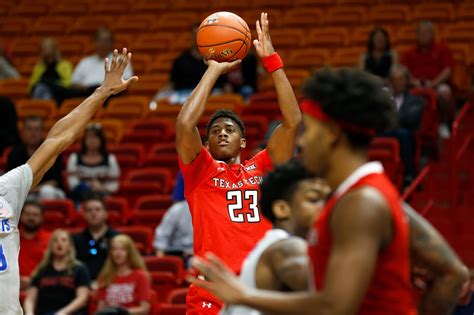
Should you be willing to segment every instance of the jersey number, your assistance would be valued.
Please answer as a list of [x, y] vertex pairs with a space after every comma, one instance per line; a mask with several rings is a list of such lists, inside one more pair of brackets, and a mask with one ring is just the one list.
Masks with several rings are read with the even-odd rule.
[[0, 243], [0, 273], [2, 273], [6, 271], [8, 266], [7, 265], [7, 261], [4, 252], [3, 247]]
[[[228, 204], [228, 210], [231, 221], [241, 223], [245, 222], [252, 223], [260, 222], [260, 216], [258, 206], [258, 190], [248, 190], [244, 191], [227, 191], [227, 200], [235, 202]], [[243, 200], [250, 200], [249, 206], [250, 212], [244, 213], [242, 212], [243, 208]]]

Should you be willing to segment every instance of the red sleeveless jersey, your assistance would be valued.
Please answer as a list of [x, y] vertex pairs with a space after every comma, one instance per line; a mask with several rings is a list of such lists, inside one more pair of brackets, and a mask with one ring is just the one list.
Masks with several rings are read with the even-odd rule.
[[239, 273], [243, 261], [249, 252], [271, 227], [271, 223], [260, 213], [258, 206], [260, 195], [260, 184], [264, 175], [272, 169], [272, 163], [266, 150], [261, 151], [252, 158], [240, 164], [228, 165], [224, 162], [214, 160], [205, 147], [191, 164], [183, 164], [180, 160], [180, 167], [184, 178], [185, 196], [188, 202], [192, 217], [194, 232], [194, 255], [203, 256], [206, 252], [211, 251], [227, 264], [234, 272]]
[[309, 234], [308, 239], [309, 246], [308, 253], [312, 263], [315, 289], [322, 289], [325, 285], [325, 277], [328, 261], [330, 256], [332, 239], [330, 228], [330, 221], [332, 210], [340, 198], [352, 190], [365, 186], [372, 187], [381, 193], [390, 207], [393, 229], [393, 238], [390, 245], [379, 254], [372, 278], [357, 314], [370, 315], [396, 315], [417, 314], [413, 299], [410, 275], [409, 230], [408, 220], [402, 208], [399, 193], [384, 173], [381, 165], [377, 162], [372, 162], [364, 165], [354, 172], [336, 191], [328, 201]]

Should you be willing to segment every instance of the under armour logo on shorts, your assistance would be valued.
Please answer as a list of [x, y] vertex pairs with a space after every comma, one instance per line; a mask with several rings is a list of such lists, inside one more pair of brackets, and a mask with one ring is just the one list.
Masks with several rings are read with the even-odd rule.
[[212, 304], [213, 303], [209, 303], [203, 302], [202, 304], [202, 308], [207, 308], [205, 307], [210, 308], [211, 308]]

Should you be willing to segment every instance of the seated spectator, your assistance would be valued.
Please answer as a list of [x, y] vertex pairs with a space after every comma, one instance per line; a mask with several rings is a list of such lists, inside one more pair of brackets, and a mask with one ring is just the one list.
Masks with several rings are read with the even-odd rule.
[[159, 226], [156, 228], [155, 233], [154, 247], [156, 251], [156, 256], [173, 255], [182, 257], [186, 261], [193, 255], [193, 229], [191, 216], [188, 204], [184, 197], [184, 185], [181, 185], [182, 177], [181, 173], [178, 172], [177, 183], [173, 192], [173, 197], [176, 197], [175, 202], [166, 212]]
[[110, 239], [119, 233], [108, 226], [107, 221], [108, 215], [106, 205], [102, 198], [97, 195], [91, 194], [82, 202], [82, 213], [87, 225], [85, 229], [81, 233], [73, 235], [73, 239], [77, 254], [77, 258], [86, 265], [90, 275], [91, 280], [95, 281], [105, 263], [108, 253]]
[[[13, 148], [8, 157], [6, 168], [6, 172], [27, 162], [31, 155], [36, 151], [43, 141], [44, 137], [44, 127], [43, 118], [36, 116], [28, 116], [24, 118], [22, 138], [23, 143]], [[62, 189], [62, 158], [60, 155], [52, 167], [45, 174], [39, 185], [34, 189], [30, 191], [31, 197], [41, 199], [63, 199], [66, 197], [64, 192]]]
[[391, 67], [389, 85], [393, 94], [394, 99], [398, 113], [398, 127], [393, 130], [385, 132], [383, 136], [391, 136], [397, 138], [400, 144], [400, 156], [404, 165], [405, 175], [405, 180], [404, 185], [408, 186], [414, 178], [416, 174], [415, 156], [416, 146], [416, 133], [420, 126], [423, 113], [424, 101], [422, 97], [412, 95], [409, 91], [410, 73], [408, 69], [402, 65], [398, 64]]
[[26, 298], [24, 302], [25, 315], [76, 314], [83, 315], [87, 314], [87, 306], [89, 295], [89, 286], [90, 282], [88, 273], [86, 267], [76, 259], [74, 247], [70, 236], [66, 231], [58, 229], [54, 231], [43, 259], [34, 273], [31, 287], [28, 289]]
[[455, 309], [453, 313], [453, 315], [470, 315], [474, 314], [474, 269], [470, 269], [470, 275], [469, 288], [467, 288], [467, 292], [466, 292], [465, 296], [462, 297]]
[[358, 68], [366, 71], [387, 80], [389, 76], [389, 72], [392, 65], [397, 64], [400, 56], [394, 51], [391, 48], [390, 38], [388, 32], [383, 28], [376, 28], [370, 33], [367, 45], [367, 52], [359, 57]]
[[41, 59], [38, 64], [36, 64], [31, 75], [29, 85], [29, 90], [33, 98], [50, 100], [54, 99], [58, 104], [61, 104], [63, 99], [66, 88], [70, 86], [72, 75], [72, 64], [68, 61], [62, 58], [58, 43], [54, 38], [44, 38], [41, 43]]
[[[195, 25], [192, 30], [193, 36], [192, 47], [185, 51], [173, 61], [173, 63], [170, 75], [170, 83], [156, 94], [154, 101], [162, 99], [166, 99], [173, 104], [183, 104], [192, 91], [198, 84], [207, 69], [207, 65], [203, 62], [203, 58], [200, 54], [196, 46], [196, 38], [199, 25]], [[221, 76], [214, 86], [213, 94], [218, 94], [224, 92], [232, 92], [232, 87], [227, 82], [226, 76]]]
[[237, 93], [243, 96], [244, 100], [248, 100], [251, 95], [257, 92], [258, 72], [258, 62], [256, 57], [254, 53], [250, 52], [242, 61], [238, 66], [230, 71], [227, 75], [227, 81], [231, 84], [233, 93]]
[[84, 196], [93, 192], [105, 196], [117, 192], [119, 188], [120, 169], [115, 155], [108, 152], [106, 140], [103, 130], [100, 124], [90, 124], [86, 128], [82, 143], [81, 151], [70, 155], [67, 163], [68, 183], [69, 188], [76, 203], [80, 203]]
[[15, 107], [14, 103], [8, 98], [0, 96], [0, 155], [2, 155], [5, 148], [18, 145], [21, 143], [17, 125], [18, 121], [17, 113]]
[[[95, 54], [84, 58], [80, 61], [74, 70], [72, 77], [72, 86], [76, 93], [70, 96], [72, 97], [81, 95], [86, 96], [90, 95], [101, 84], [105, 74], [104, 70], [103, 61], [107, 56], [112, 61], [112, 54], [114, 47], [114, 35], [109, 29], [102, 27], [96, 31], [95, 40], [96, 50]], [[124, 79], [127, 79], [133, 76], [132, 64], [129, 63], [124, 73]]]
[[114, 237], [111, 241], [109, 254], [106, 262], [99, 276], [98, 307], [98, 314], [121, 314], [125, 311], [129, 314], [138, 314], [145, 315], [150, 314], [151, 306], [151, 284], [144, 262], [137, 249], [133, 240], [129, 236], [121, 234]]
[[42, 228], [44, 209], [40, 203], [33, 201], [26, 201], [21, 212], [20, 221], [20, 243], [21, 249], [19, 255], [19, 262], [21, 286], [23, 290], [29, 287], [31, 280], [31, 275], [34, 270], [42, 259], [47, 248], [51, 233]]
[[20, 75], [11, 63], [9, 55], [8, 55], [4, 46], [0, 45], [0, 80], [11, 79], [19, 79]]
[[451, 118], [451, 108], [453, 101], [452, 90], [450, 86], [450, 82], [454, 67], [454, 62], [452, 54], [448, 47], [440, 43], [435, 43], [435, 34], [433, 24], [429, 21], [421, 21], [418, 26], [417, 31], [417, 45], [413, 48], [409, 50], [403, 55], [402, 62], [410, 71], [412, 75], [412, 84], [416, 87], [423, 87], [432, 88], [437, 91], [438, 99], [438, 105], [441, 121], [439, 133], [442, 138], [450, 138], [449, 122]]

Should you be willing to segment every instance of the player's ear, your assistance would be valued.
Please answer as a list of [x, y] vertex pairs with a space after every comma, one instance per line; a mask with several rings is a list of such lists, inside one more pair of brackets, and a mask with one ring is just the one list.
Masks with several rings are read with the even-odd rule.
[[272, 210], [275, 217], [279, 220], [285, 220], [289, 218], [290, 216], [290, 207], [288, 203], [286, 201], [282, 200], [275, 200], [272, 205]]
[[240, 141], [240, 147], [241, 149], [245, 149], [246, 147], [246, 140], [245, 138], [241, 138]]
[[333, 145], [339, 142], [342, 138], [344, 134], [343, 133], [341, 128], [335, 123], [330, 122], [324, 125], [327, 127], [325, 129], [326, 133], [325, 137], [330, 145]]

